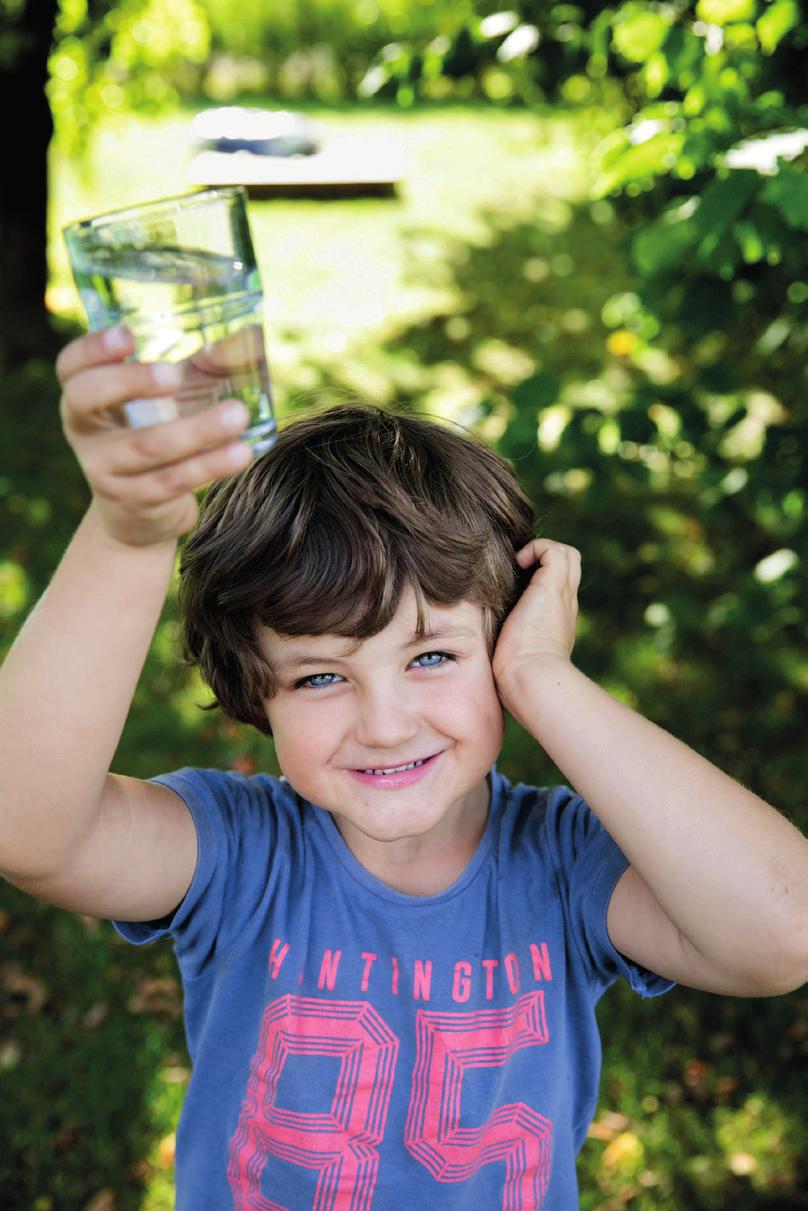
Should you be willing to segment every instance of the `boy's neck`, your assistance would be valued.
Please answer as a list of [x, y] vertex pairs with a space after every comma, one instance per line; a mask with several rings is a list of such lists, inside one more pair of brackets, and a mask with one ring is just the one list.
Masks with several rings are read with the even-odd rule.
[[335, 813], [335, 822], [343, 838], [354, 856], [366, 870], [388, 886], [404, 894], [427, 897], [440, 894], [457, 881], [472, 859], [485, 833], [490, 807], [490, 785], [488, 776], [469, 793], [439, 835], [430, 834], [389, 842], [380, 842], [368, 837]]

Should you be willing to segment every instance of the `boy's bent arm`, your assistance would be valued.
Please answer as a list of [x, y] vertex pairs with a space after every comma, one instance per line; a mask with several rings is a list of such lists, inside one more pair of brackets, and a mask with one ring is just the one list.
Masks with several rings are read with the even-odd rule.
[[574, 548], [542, 538], [533, 540], [515, 556], [521, 567], [540, 565], [501, 630], [492, 666], [503, 705], [544, 749], [599, 818], [631, 863], [612, 894], [607, 925], [615, 947], [652, 970], [691, 986], [734, 995], [776, 995], [800, 987], [808, 978], [808, 840], [780, 813], [668, 733], [611, 697], [572, 664], [581, 555]]
[[[176, 543], [136, 547], [120, 545], [104, 531], [91, 505], [50, 584], [23, 627], [0, 672], [0, 871], [10, 882], [41, 897], [90, 914], [106, 916], [130, 909], [147, 917], [164, 915], [182, 898], [192, 876], [196, 854], [195, 828], [185, 806], [166, 788], [108, 774], [160, 613], [173, 568]], [[158, 854], [171, 850], [171, 859], [162, 870]]]
[[[535, 667], [510, 701], [515, 717], [536, 739], [602, 821], [682, 938], [683, 947], [696, 950], [697, 986], [738, 995], [774, 995], [801, 986], [808, 977], [808, 842], [784, 816], [668, 733], [610, 696], [569, 662], [553, 659]], [[616, 946], [631, 956], [631, 939], [648, 934], [652, 906], [641, 902], [627, 884], [620, 915], [609, 912], [609, 928]], [[651, 944], [642, 960], [655, 971]], [[669, 948], [666, 933], [661, 931], [659, 951]], [[711, 985], [705, 961], [711, 965], [717, 983]], [[673, 977], [687, 983], [687, 975], [679, 970]]]

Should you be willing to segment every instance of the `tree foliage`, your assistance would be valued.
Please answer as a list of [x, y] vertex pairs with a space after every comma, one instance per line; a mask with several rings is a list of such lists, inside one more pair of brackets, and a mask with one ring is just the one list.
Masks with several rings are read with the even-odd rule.
[[69, 146], [83, 148], [89, 131], [102, 115], [129, 107], [146, 113], [177, 102], [182, 90], [198, 86], [200, 68], [207, 60], [210, 48], [210, 32], [205, 14], [197, 0], [173, 0], [169, 6], [157, 0], [61, 0], [54, 35], [49, 94], [59, 136]]

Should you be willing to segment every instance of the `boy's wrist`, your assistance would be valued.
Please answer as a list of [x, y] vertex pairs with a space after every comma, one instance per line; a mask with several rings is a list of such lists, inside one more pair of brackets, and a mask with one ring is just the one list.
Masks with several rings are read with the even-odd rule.
[[498, 693], [504, 707], [521, 725], [527, 728], [526, 717], [534, 713], [534, 708], [541, 704], [546, 696], [552, 695], [562, 681], [570, 675], [579, 673], [569, 656], [561, 652], [547, 650], [509, 670], [507, 675], [498, 675], [494, 666], [494, 672]]
[[96, 540], [114, 554], [126, 553], [129, 557], [135, 552], [152, 552], [156, 555], [164, 555], [173, 559], [178, 541], [176, 536], [150, 543], [139, 543], [116, 534], [104, 515], [103, 507], [94, 495], [86, 514], [86, 523]]

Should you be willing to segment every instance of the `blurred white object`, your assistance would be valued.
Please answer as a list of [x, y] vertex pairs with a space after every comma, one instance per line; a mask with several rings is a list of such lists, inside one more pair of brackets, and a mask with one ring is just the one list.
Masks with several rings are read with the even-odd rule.
[[191, 135], [198, 144], [207, 149], [225, 153], [247, 151], [253, 154], [283, 157], [314, 154], [320, 149], [313, 125], [300, 115], [289, 111], [276, 111], [230, 106], [201, 111], [190, 123]]
[[520, 58], [524, 58], [533, 53], [540, 43], [540, 33], [538, 28], [531, 24], [520, 24], [504, 41], [497, 50], [497, 59], [503, 62], [508, 63]]
[[634, 123], [628, 128], [627, 135], [629, 142], [634, 146], [639, 146], [653, 137], [657, 134], [668, 130], [669, 128], [666, 122], [656, 119], [646, 119], [636, 123]]
[[727, 165], [732, 168], [752, 168], [764, 175], [775, 175], [777, 171], [777, 158], [781, 157], [790, 160], [796, 158], [808, 145], [808, 130], [798, 130], [782, 134], [775, 134], [742, 142], [727, 152], [724, 158]]
[[343, 193], [392, 193], [405, 175], [405, 160], [400, 143], [387, 131], [366, 134], [362, 124], [348, 132], [341, 123], [333, 134], [318, 124], [316, 130], [303, 116], [291, 112], [241, 108], [233, 106], [202, 111], [192, 121], [189, 127], [194, 154], [187, 168], [188, 181], [195, 186], [243, 185], [255, 193], [289, 192], [309, 195]]

